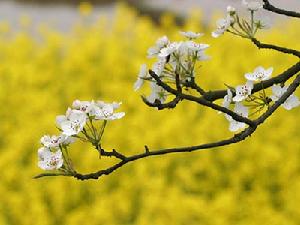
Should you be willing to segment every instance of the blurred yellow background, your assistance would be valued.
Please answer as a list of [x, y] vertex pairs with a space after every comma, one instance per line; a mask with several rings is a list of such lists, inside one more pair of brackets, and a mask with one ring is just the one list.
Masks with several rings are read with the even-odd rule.
[[[140, 92], [134, 92], [132, 86], [136, 79], [140, 64], [147, 62], [146, 52], [159, 36], [166, 34], [175, 41], [180, 38], [178, 31], [189, 30], [207, 33], [200, 41], [211, 45], [207, 53], [213, 58], [204, 63], [198, 72], [198, 81], [206, 89], [224, 88], [224, 83], [235, 85], [244, 82], [243, 74], [252, 71], [257, 66], [274, 67], [274, 74], [279, 74], [296, 62], [296, 58], [265, 50], [258, 51], [249, 41], [226, 35], [218, 39], [212, 39], [209, 34], [214, 28], [214, 21], [207, 27], [201, 27], [201, 12], [192, 12], [190, 18], [183, 27], [176, 26], [170, 14], [162, 17], [160, 26], [153, 24], [149, 18], [137, 16], [135, 11], [120, 4], [112, 21], [102, 18], [92, 24], [86, 23], [91, 7], [80, 6], [81, 21], [68, 33], [59, 32], [44, 26], [39, 27], [39, 35], [31, 35], [30, 19], [24, 18], [20, 21], [22, 29], [12, 32], [8, 23], [0, 22], [0, 171], [0, 225], [55, 225], [59, 224], [82, 225], [168, 225], [295, 225], [300, 223], [300, 154], [299, 107], [289, 112], [280, 108], [249, 140], [232, 146], [198, 152], [155, 157], [144, 159], [125, 166], [114, 173], [99, 180], [81, 182], [69, 177], [53, 177], [34, 180], [33, 176], [42, 172], [37, 166], [37, 151], [40, 137], [47, 133], [57, 133], [54, 122], [56, 115], [63, 114], [74, 99], [86, 100], [123, 101], [122, 109], [127, 115], [121, 120], [109, 123], [105, 133], [103, 147], [107, 149], [115, 148], [126, 155], [142, 152], [145, 144], [151, 149], [194, 145], [229, 137], [228, 124], [221, 114], [191, 103], [183, 102], [174, 110], [158, 111], [145, 106], [140, 98], [141, 94], [149, 95], [147, 86]], [[299, 22], [289, 20], [260, 35], [261, 41], [299, 49]], [[99, 159], [96, 151], [89, 145], [77, 143], [70, 150], [76, 169], [83, 173], [92, 172], [109, 165], [110, 159]]]

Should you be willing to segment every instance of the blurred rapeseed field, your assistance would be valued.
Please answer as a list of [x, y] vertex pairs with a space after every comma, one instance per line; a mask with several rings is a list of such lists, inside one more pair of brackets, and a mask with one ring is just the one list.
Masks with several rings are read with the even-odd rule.
[[[120, 5], [112, 22], [103, 18], [92, 24], [86, 24], [84, 18], [70, 33], [62, 33], [46, 27], [40, 27], [38, 36], [30, 32], [30, 24], [17, 32], [12, 32], [7, 24], [2, 24], [0, 31], [0, 171], [0, 225], [52, 225], [56, 224], [79, 225], [113, 225], [117, 224], [156, 225], [292, 225], [300, 224], [300, 154], [299, 107], [290, 112], [280, 109], [248, 140], [239, 144], [214, 150], [144, 159], [121, 168], [113, 174], [96, 181], [81, 182], [71, 178], [56, 177], [33, 180], [33, 176], [42, 172], [37, 166], [37, 152], [40, 137], [46, 133], [56, 133], [55, 120], [56, 115], [63, 114], [74, 99], [88, 100], [123, 101], [121, 109], [127, 113], [122, 120], [109, 123], [104, 136], [104, 147], [108, 149], [115, 148], [127, 155], [143, 151], [144, 144], [153, 149], [168, 147], [194, 145], [229, 137], [228, 124], [222, 116], [210, 110], [184, 101], [175, 110], [159, 111], [145, 106], [139, 97], [141, 93], [150, 94], [146, 86], [140, 93], [135, 93], [132, 88], [141, 64], [147, 62], [146, 51], [158, 37], [166, 34], [172, 39], [179, 39], [179, 30], [191, 30], [207, 33], [200, 41], [211, 45], [207, 53], [213, 58], [199, 69], [198, 81], [207, 89], [224, 88], [224, 83], [236, 85], [244, 81], [243, 75], [259, 65], [275, 68], [274, 74], [278, 74], [297, 61], [292, 57], [265, 50], [258, 51], [249, 41], [226, 35], [218, 39], [212, 39], [209, 34], [215, 23], [205, 28], [201, 26], [199, 13], [193, 13], [183, 28], [175, 26], [171, 16], [166, 14], [161, 20], [161, 26], [154, 25], [149, 18], [137, 16], [133, 10]], [[80, 172], [92, 172], [109, 165], [110, 159], [99, 159], [96, 151], [89, 145], [77, 143], [70, 151], [76, 167]], [[278, 25], [261, 36], [262, 41], [299, 49], [299, 23], [290, 21]]]

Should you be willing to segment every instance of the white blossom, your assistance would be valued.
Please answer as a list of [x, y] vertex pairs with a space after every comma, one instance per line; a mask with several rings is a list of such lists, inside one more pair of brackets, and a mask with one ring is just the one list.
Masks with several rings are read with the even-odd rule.
[[176, 51], [178, 50], [182, 43], [183, 42], [173, 42], [171, 43], [165, 47], [161, 49], [159, 54], [157, 55], [160, 57], [166, 57], [170, 55]]
[[230, 27], [232, 20], [230, 16], [229, 15], [224, 19], [225, 18], [221, 19], [220, 19], [216, 22], [217, 28], [213, 33], [212, 31], [212, 37], [216, 38], [224, 34], [226, 30]]
[[152, 103], [154, 103], [156, 99], [160, 101], [162, 103], [164, 103], [166, 99], [166, 93], [164, 89], [156, 84], [155, 82], [151, 82], [151, 92], [150, 96], [147, 97], [147, 100]]
[[75, 109], [83, 112], [88, 114], [92, 107], [93, 103], [93, 101], [89, 102], [91, 101], [85, 101], [75, 100], [72, 105], [73, 109]]
[[140, 89], [144, 82], [144, 79], [148, 78], [149, 76], [147, 69], [147, 68], [146, 64], [142, 64], [144, 65], [141, 65], [140, 71], [138, 75], [138, 77], [135, 83], [134, 84], [134, 91], [138, 91], [136, 90]]
[[202, 51], [208, 48], [210, 46], [207, 44], [202, 44], [196, 43], [192, 41], [189, 41], [185, 42], [185, 44], [187, 47], [189, 49], [196, 52], [201, 51]]
[[236, 95], [234, 96], [233, 101], [238, 102], [245, 100], [250, 94], [251, 96], [251, 92], [253, 88], [253, 82], [251, 81], [247, 81], [247, 83], [243, 85], [240, 85], [236, 87], [235, 92]]
[[120, 119], [125, 116], [125, 113], [123, 112], [119, 112], [117, 113], [113, 111], [118, 108], [120, 108], [119, 107], [121, 103], [115, 103], [117, 102], [111, 103], [106, 103], [102, 101], [98, 101], [95, 105], [95, 107], [93, 113], [95, 117], [96, 120], [113, 120]]
[[242, 4], [250, 11], [256, 11], [264, 7], [263, 6], [263, 5], [261, 1], [249, 0], [251, 1], [246, 0], [242, 0]]
[[[189, 49], [188, 43], [191, 41], [183, 41], [185, 42], [180, 42], [180, 44], [177, 49], [176, 52], [176, 56], [179, 57], [179, 58], [182, 62], [184, 58], [190, 54]], [[170, 58], [175, 58], [176, 60], [176, 57], [174, 57], [173, 53]]]
[[[291, 109], [299, 106], [300, 105], [300, 101], [299, 101], [298, 97], [293, 94], [292, 93], [282, 105], [282, 107], [286, 109], [287, 110], [291, 110]], [[272, 91], [273, 95], [269, 97], [275, 102], [287, 91], [288, 87], [288, 86], [281, 87], [280, 85], [273, 85], [272, 87]]]
[[[224, 96], [223, 100], [222, 107], [224, 107], [228, 109], [229, 108], [231, 103], [232, 103], [232, 99], [233, 95], [230, 89], [227, 89], [227, 95]], [[220, 111], [217, 113], [222, 114], [222, 112]]]
[[227, 89], [227, 95], [224, 96], [223, 102], [222, 106], [226, 108], [229, 108], [230, 104], [231, 104], [233, 95], [230, 89]]
[[45, 147], [50, 148], [55, 148], [60, 146], [58, 145], [68, 145], [73, 142], [74, 142], [74, 139], [65, 135], [62, 134], [58, 136], [53, 135], [53, 136], [48, 135], [44, 135], [41, 139], [41, 142]]
[[46, 170], [55, 170], [61, 168], [63, 164], [63, 158], [62, 153], [60, 149], [56, 149], [56, 151], [55, 152], [51, 152], [50, 148], [44, 147], [43, 147], [38, 150], [38, 165], [41, 169]]
[[250, 81], [263, 81], [269, 79], [271, 77], [273, 70], [273, 68], [271, 67], [267, 69], [265, 69], [261, 66], [260, 66], [256, 68], [253, 73], [247, 73], [245, 74], [245, 78]]
[[160, 58], [157, 62], [154, 63], [152, 67], [152, 71], [158, 76], [161, 76], [164, 70], [165, 64], [166, 64], [166, 60], [164, 58]]
[[197, 54], [197, 60], [201, 61], [205, 61], [211, 59], [211, 57], [206, 55], [204, 51], [198, 51]]
[[181, 31], [180, 34], [185, 37], [191, 39], [196, 39], [204, 35], [202, 34], [204, 33], [197, 33], [190, 31], [185, 32]]
[[122, 104], [122, 102], [117, 102], [107, 103], [103, 101], [97, 101], [96, 104], [98, 107], [102, 108], [108, 105], [109, 105], [115, 110], [119, 108]]
[[233, 15], [236, 13], [236, 9], [235, 8], [231, 6], [227, 6], [227, 13], [232, 16]]
[[156, 43], [156, 46], [160, 47], [164, 47], [168, 45], [170, 41], [169, 40], [167, 36], [162, 36], [164, 37], [159, 38]]
[[86, 121], [87, 117], [85, 113], [79, 110], [73, 109], [75, 110], [71, 110], [69, 108], [65, 116], [58, 116], [56, 120], [59, 126], [62, 130], [62, 133], [67, 136], [70, 136], [75, 135], [82, 131], [86, 123]]
[[167, 36], [164, 36], [160, 38], [156, 41], [156, 45], [149, 48], [148, 51], [148, 57], [151, 58], [157, 56], [162, 48], [166, 47], [169, 43], [169, 38], [168, 40]]
[[[228, 120], [230, 124], [229, 125], [229, 129], [231, 132], [235, 132], [241, 129], [244, 129], [246, 125], [245, 123], [236, 121], [232, 117], [227, 114], [225, 114], [226, 119]], [[239, 102], [238, 101], [235, 105], [234, 112], [239, 115], [246, 118], [248, 117], [248, 108], [243, 105]]]
[[168, 63], [172, 68], [174, 72], [175, 70], [176, 72], [176, 68], [180, 66], [176, 57], [173, 56], [175, 55], [171, 55], [169, 60]]

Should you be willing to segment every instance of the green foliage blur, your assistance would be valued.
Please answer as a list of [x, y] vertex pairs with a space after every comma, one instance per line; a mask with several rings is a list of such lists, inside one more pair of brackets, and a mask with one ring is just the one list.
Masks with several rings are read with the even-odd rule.
[[[127, 155], [142, 152], [145, 144], [151, 149], [194, 145], [229, 137], [228, 124], [222, 115], [189, 102], [183, 102], [174, 110], [159, 111], [145, 106], [140, 98], [141, 94], [150, 94], [147, 86], [137, 93], [132, 88], [141, 64], [147, 61], [146, 52], [159, 36], [166, 34], [173, 40], [179, 40], [178, 30], [190, 30], [207, 33], [200, 41], [211, 44], [207, 53], [213, 58], [198, 69], [198, 82], [206, 89], [225, 88], [224, 83], [234, 86], [244, 81], [243, 74], [251, 71], [258, 65], [275, 67], [274, 74], [279, 74], [295, 62], [295, 58], [266, 50], [259, 50], [248, 41], [227, 35], [218, 39], [212, 39], [209, 34], [214, 27], [214, 20], [209, 27], [202, 28], [200, 12], [194, 12], [183, 27], [177, 27], [169, 14], [161, 19], [161, 26], [154, 25], [149, 18], [136, 16], [136, 12], [121, 4], [112, 22], [103, 18], [92, 24], [87, 24], [84, 16], [70, 33], [62, 33], [46, 27], [40, 27], [38, 36], [32, 34], [30, 25], [26, 22], [21, 30], [12, 33], [8, 24], [1, 22], [0, 27], [0, 160], [0, 225], [84, 225], [233, 225], [300, 225], [300, 153], [299, 108], [289, 111], [280, 108], [250, 139], [236, 145], [192, 153], [168, 155], [144, 159], [125, 166], [114, 173], [99, 180], [81, 182], [69, 177], [53, 177], [34, 180], [33, 176], [42, 172], [37, 166], [37, 151], [40, 137], [47, 133], [56, 134], [55, 115], [63, 114], [74, 99], [87, 100], [123, 101], [121, 109], [127, 113], [122, 120], [110, 122], [104, 135], [103, 147], [107, 149], [115, 148]], [[70, 151], [77, 170], [83, 173], [92, 172], [110, 165], [113, 160], [104, 158], [99, 160], [97, 152], [89, 145], [77, 142]], [[290, 21], [278, 25], [260, 36], [262, 41], [299, 49], [299, 23]]]

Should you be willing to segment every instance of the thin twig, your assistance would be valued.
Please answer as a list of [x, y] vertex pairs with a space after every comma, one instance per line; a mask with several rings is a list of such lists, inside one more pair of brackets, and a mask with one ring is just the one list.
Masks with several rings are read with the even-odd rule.
[[300, 18], [300, 13], [293, 11], [286, 10], [278, 8], [272, 5], [269, 1], [270, 0], [263, 0], [264, 4], [263, 8], [269, 11], [279, 14], [284, 15], [289, 17], [293, 17]]
[[103, 156], [114, 157], [119, 159], [123, 161], [124, 159], [125, 161], [127, 157], [124, 155], [118, 152], [114, 149], [111, 151], [107, 151], [101, 148], [101, 155]]
[[253, 38], [255, 37], [251, 38], [251, 40], [259, 49], [263, 48], [265, 49], [269, 49], [277, 51], [288, 54], [291, 54], [298, 57], [299, 59], [300, 57], [300, 52], [296, 50], [292, 49], [290, 49], [274, 45], [270, 44], [266, 44], [262, 43], [255, 38]]
[[[300, 62], [298, 62], [292, 66], [282, 73], [272, 78], [265, 81], [263, 81], [260, 83], [255, 84], [252, 90], [252, 94], [253, 94], [262, 90], [262, 84], [263, 82], [263, 87], [266, 89], [270, 87], [275, 84], [278, 84], [286, 82], [288, 80], [300, 71]], [[227, 95], [227, 90], [216, 90], [212, 91], [207, 91], [202, 97], [209, 101], [216, 101], [216, 100], [224, 98], [225, 95]]]
[[196, 85], [195, 79], [193, 76], [190, 81], [185, 84], [185, 86], [193, 89], [197, 91], [200, 95], [204, 95], [206, 93], [197, 83]]
[[[229, 145], [240, 142], [251, 136], [258, 127], [248, 127], [248, 128], [230, 138], [219, 141], [209, 143], [200, 145], [178, 148], [171, 148], [156, 150], [149, 151], [148, 147], [145, 146], [146, 151], [143, 153], [130, 156], [125, 158], [120, 162], [106, 169], [97, 171], [98, 172], [87, 174], [81, 174], [76, 172], [73, 174], [40, 174], [34, 178], [40, 178], [46, 176], [73, 176], [78, 179], [81, 180], [93, 179], [97, 179], [104, 175], [108, 175], [125, 165], [131, 162], [135, 161], [152, 156], [164, 155], [166, 154], [177, 153], [190, 152], [219, 147]], [[265, 121], [268, 117], [272, 115], [279, 106], [296, 90], [300, 83], [300, 76], [299, 74], [289, 87], [287, 91], [282, 95], [276, 103], [272, 106], [260, 117], [254, 122], [259, 125]]]
[[159, 150], [149, 151], [145, 151], [144, 153], [131, 156], [132, 157], [127, 157], [127, 159], [116, 164], [112, 166], [107, 169], [101, 170], [94, 173], [86, 174], [80, 174], [78, 173], [74, 174], [74, 177], [80, 180], [94, 179], [98, 179], [100, 177], [104, 175], [108, 175], [115, 171], [119, 168], [131, 162], [142, 159], [147, 157], [154, 156], [176, 153], [191, 152], [208, 149], [228, 145], [239, 142], [246, 139], [248, 137], [254, 132], [256, 128], [248, 127], [247, 129], [239, 133], [228, 139], [224, 140], [196, 146], [185, 147], [181, 148], [172, 148]]
[[[297, 75], [284, 94], [258, 118], [253, 121], [247, 118], [243, 117], [228, 109], [213, 103], [213, 101], [222, 98], [227, 94], [226, 90], [219, 90], [206, 92], [195, 83], [194, 80], [187, 85], [198, 92], [203, 96], [197, 97], [183, 93], [178, 74], [176, 74], [176, 89], [174, 89], [166, 83], [161, 80], [151, 69], [149, 72], [152, 78], [154, 78], [157, 84], [171, 94], [175, 95], [175, 98], [171, 101], [167, 103], [162, 103], [158, 101], [151, 103], [145, 98], [142, 99], [147, 105], [161, 109], [168, 108], [175, 108], [178, 103], [182, 100], [187, 100], [192, 101], [230, 115], [236, 121], [245, 123], [249, 125], [246, 129], [230, 138], [219, 141], [193, 146], [177, 148], [169, 148], [149, 151], [149, 147], [145, 146], [145, 151], [142, 153], [129, 156], [125, 156], [114, 149], [110, 151], [103, 150], [99, 144], [97, 148], [103, 156], [114, 157], [121, 161], [108, 168], [94, 173], [82, 174], [75, 172], [65, 173], [61, 172], [53, 173], [43, 173], [34, 177], [37, 178], [52, 176], [72, 176], [80, 180], [97, 179], [104, 175], [108, 175], [120, 168], [124, 165], [147, 157], [176, 153], [190, 152], [213, 148], [232, 144], [240, 142], [251, 136], [256, 131], [257, 127], [269, 118], [295, 91], [300, 86], [300, 75]], [[284, 83], [292, 77], [300, 72], [300, 61], [281, 74], [273, 78], [254, 85], [252, 92], [252, 94], [270, 87], [275, 84]], [[251, 41], [259, 48], [275, 50], [283, 53], [295, 55], [300, 59], [300, 52], [296, 50], [290, 49], [269, 44], [262, 43], [255, 38], [251, 38]], [[282, 14], [287, 16], [300, 18], [300, 14], [296, 12], [280, 9], [275, 7], [267, 0], [263, 0], [265, 9], [278, 14]], [[89, 138], [87, 134], [85, 135]]]
[[298, 87], [300, 83], [300, 75], [297, 75], [297, 76], [293, 82], [292, 83], [288, 88], [286, 92], [280, 97], [278, 101], [277, 101], [270, 107], [269, 108], [265, 113], [256, 120], [255, 121], [255, 122], [257, 125], [261, 124], [269, 117], [274, 113], [276, 109], [288, 99], [295, 91]]
[[148, 101], [144, 96], [141, 96], [144, 103], [150, 107], [152, 107], [156, 108], [160, 110], [167, 109], [172, 109], [176, 107], [177, 105], [181, 100], [182, 99], [178, 96], [177, 96], [171, 101], [166, 103], [162, 103], [158, 100], [156, 100], [153, 102]]
[[163, 88], [168, 92], [175, 95], [180, 97], [183, 99], [193, 101], [205, 106], [209, 107], [215, 110], [222, 112], [231, 116], [234, 120], [248, 124], [250, 126], [255, 126], [255, 125], [252, 120], [251, 120], [236, 113], [224, 107], [218, 105], [206, 100], [207, 99], [196, 97], [194, 96], [181, 93], [178, 93], [178, 91], [174, 89], [162, 81], [161, 80], [151, 69], [149, 72], [149, 73], [155, 80], [158, 83], [156, 84], [160, 86]]

